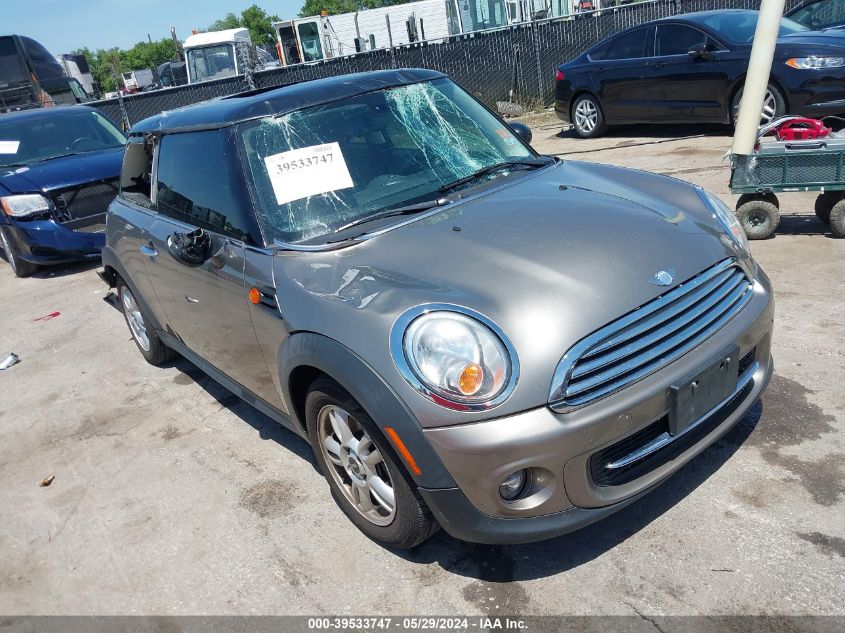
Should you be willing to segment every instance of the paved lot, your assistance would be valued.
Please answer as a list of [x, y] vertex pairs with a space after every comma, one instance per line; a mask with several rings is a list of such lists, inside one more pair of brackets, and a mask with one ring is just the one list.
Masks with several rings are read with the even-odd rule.
[[[777, 373], [760, 409], [640, 504], [578, 533], [541, 544], [498, 548], [463, 544], [442, 534], [410, 554], [395, 554], [375, 546], [352, 527], [329, 498], [327, 486], [315, 470], [308, 445], [225, 391], [183, 360], [161, 370], [147, 365], [136, 351], [120, 314], [103, 300], [106, 290], [91, 267], [68, 267], [18, 281], [0, 261], [0, 352], [17, 351], [23, 361], [0, 377], [0, 613], [13, 614], [315, 614], [512, 613], [535, 614], [733, 614], [740, 613], [821, 614], [845, 612], [845, 282], [845, 240], [832, 240], [812, 213], [812, 197], [793, 195], [782, 198], [783, 226], [777, 237], [751, 246], [772, 279], [778, 296], [774, 350]], [[653, 137], [654, 129], [630, 127], [598, 141], [576, 141], [550, 120], [535, 121], [535, 145], [540, 151], [668, 173], [707, 186], [727, 199], [728, 167], [721, 161], [731, 142], [725, 129], [673, 128], [668, 133], [691, 138]], [[33, 320], [56, 310], [62, 314], [45, 322]], [[44, 489], [38, 483], [53, 473], [56, 481]]]

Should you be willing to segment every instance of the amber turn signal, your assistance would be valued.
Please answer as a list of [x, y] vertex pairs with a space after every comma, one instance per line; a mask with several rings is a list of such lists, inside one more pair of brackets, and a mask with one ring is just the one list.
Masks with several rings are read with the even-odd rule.
[[259, 304], [261, 300], [261, 293], [257, 288], [253, 287], [249, 289], [248, 295], [249, 301], [253, 304]]
[[457, 384], [458, 388], [463, 395], [470, 396], [478, 392], [482, 385], [484, 377], [484, 372], [481, 366], [476, 363], [469, 363], [464, 367], [459, 376]]

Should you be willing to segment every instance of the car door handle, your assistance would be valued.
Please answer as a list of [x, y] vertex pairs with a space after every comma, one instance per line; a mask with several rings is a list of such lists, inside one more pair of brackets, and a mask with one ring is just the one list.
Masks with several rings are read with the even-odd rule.
[[141, 253], [150, 257], [154, 257], [158, 254], [156, 249], [153, 246], [151, 242], [140, 246], [139, 250]]

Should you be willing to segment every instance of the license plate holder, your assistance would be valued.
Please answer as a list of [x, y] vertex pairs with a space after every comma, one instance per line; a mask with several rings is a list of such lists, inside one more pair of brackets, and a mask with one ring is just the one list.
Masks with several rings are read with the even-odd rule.
[[719, 359], [707, 368], [679, 384], [670, 386], [670, 395], [671, 403], [669, 417], [669, 429], [671, 435], [677, 435], [684, 432], [694, 423], [728, 397], [735, 391], [738, 380], [739, 347], [735, 347], [722, 354]]

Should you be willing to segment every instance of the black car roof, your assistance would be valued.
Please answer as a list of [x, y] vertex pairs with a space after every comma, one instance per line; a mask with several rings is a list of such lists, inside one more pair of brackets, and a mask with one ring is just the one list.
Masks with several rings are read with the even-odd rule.
[[442, 73], [424, 69], [401, 69], [367, 72], [306, 81], [268, 90], [261, 90], [220, 98], [162, 113], [138, 122], [130, 130], [130, 135], [171, 133], [203, 129], [214, 129], [253, 119], [281, 114], [385, 88], [411, 84], [446, 77]]
[[727, 9], [725, 10], [714, 10], [680, 14], [674, 16], [670, 16], [656, 20], [650, 23], [671, 22], [689, 22], [698, 23], [703, 22], [705, 18], [716, 15], [733, 14], [748, 14], [750, 13], [757, 14], [759, 11], [744, 9]]
[[24, 110], [8, 112], [0, 115], [0, 121], [4, 122], [11, 121], [17, 121], [41, 118], [47, 118], [75, 113], [82, 111], [96, 112], [97, 110], [89, 106], [77, 105], [72, 105], [68, 106], [59, 106], [35, 108]]

